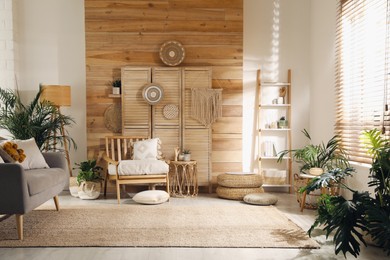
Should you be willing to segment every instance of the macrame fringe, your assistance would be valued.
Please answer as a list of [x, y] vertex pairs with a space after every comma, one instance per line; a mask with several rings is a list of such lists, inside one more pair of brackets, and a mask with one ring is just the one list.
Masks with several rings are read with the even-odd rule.
[[207, 127], [214, 123], [218, 118], [222, 116], [222, 89], [197, 88], [191, 88], [191, 116], [202, 124]]

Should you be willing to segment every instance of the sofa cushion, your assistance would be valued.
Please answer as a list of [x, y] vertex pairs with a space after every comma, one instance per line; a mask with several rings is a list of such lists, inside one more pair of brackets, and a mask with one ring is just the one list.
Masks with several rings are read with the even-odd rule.
[[158, 150], [158, 140], [159, 139], [156, 138], [152, 139], [148, 139], [140, 141], [135, 142], [133, 146], [133, 159], [136, 160], [149, 159], [153, 160], [157, 160]]
[[[159, 160], [121, 160], [118, 166], [118, 174], [121, 175], [140, 175], [161, 174], [165, 174], [169, 172], [169, 165], [163, 161]], [[115, 175], [115, 166], [113, 165], [109, 165], [108, 168], [108, 173], [111, 175]]]
[[39, 193], [44, 191], [51, 187], [52, 187], [64, 181], [64, 180], [67, 176], [68, 175], [64, 174], [64, 170], [59, 168], [49, 168], [47, 169], [34, 169], [26, 171], [25, 175], [27, 180], [27, 184], [30, 196], [32, 196]]
[[28, 170], [29, 169], [49, 168], [43, 156], [36, 143], [34, 138], [31, 138], [27, 140], [13, 140], [13, 142], [17, 144], [19, 148], [23, 149], [26, 156], [26, 158], [21, 164], [23, 168]]

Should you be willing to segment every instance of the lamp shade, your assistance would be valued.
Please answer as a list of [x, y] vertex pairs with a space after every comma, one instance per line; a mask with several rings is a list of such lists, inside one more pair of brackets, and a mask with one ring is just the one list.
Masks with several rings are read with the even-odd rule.
[[46, 100], [51, 102], [58, 106], [71, 106], [71, 87], [67, 85], [41, 85], [41, 90], [42, 92], [40, 98], [42, 100]]

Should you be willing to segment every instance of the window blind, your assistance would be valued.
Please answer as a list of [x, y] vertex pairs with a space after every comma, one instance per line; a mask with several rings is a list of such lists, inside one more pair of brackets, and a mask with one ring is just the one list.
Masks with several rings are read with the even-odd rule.
[[385, 133], [390, 134], [389, 116], [386, 109], [389, 98], [388, 88], [389, 72], [389, 36], [388, 5], [387, 0], [341, 0], [338, 7], [336, 35], [336, 118], [335, 132], [341, 137], [341, 145], [348, 153], [352, 161], [367, 163], [371, 162], [359, 139], [363, 130], [367, 130], [375, 128], [381, 129], [385, 127]]

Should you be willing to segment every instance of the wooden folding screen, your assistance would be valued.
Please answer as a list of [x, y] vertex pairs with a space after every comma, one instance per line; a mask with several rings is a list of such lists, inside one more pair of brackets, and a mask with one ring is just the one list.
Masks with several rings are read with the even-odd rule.
[[[133, 135], [149, 137], [159, 137], [162, 142], [163, 155], [168, 159], [172, 159], [174, 155], [174, 148], [178, 147], [191, 150], [191, 155], [193, 160], [197, 160], [198, 166], [198, 181], [199, 185], [208, 185], [211, 177], [211, 127], [205, 127], [191, 117], [191, 88], [211, 88], [212, 76], [210, 67], [123, 67], [122, 72], [122, 128], [123, 135]], [[151, 106], [145, 102], [142, 96], [143, 87], [150, 82], [158, 84], [164, 89], [164, 97], [157, 105]], [[164, 107], [167, 105], [176, 105], [180, 112], [176, 118], [168, 119], [164, 116]]]

